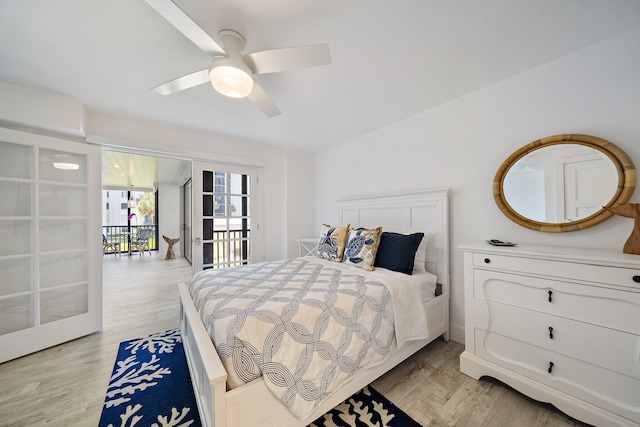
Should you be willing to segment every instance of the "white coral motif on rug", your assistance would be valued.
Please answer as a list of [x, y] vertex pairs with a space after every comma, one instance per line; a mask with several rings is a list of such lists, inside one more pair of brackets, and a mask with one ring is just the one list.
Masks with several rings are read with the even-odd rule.
[[[124, 359], [116, 362], [116, 367], [110, 379], [105, 401], [105, 408], [115, 407], [131, 401], [133, 395], [157, 385], [159, 380], [166, 376], [171, 374], [170, 368], [162, 366], [162, 360], [158, 355], [172, 352], [176, 344], [181, 342], [180, 330], [176, 329], [150, 335], [142, 338], [130, 341], [125, 348], [131, 355]], [[188, 427], [193, 423], [193, 419], [185, 419], [191, 408], [184, 408], [180, 411], [175, 408], [171, 408], [171, 415], [157, 414], [157, 421], [149, 426], [154, 427]], [[109, 423], [108, 427], [135, 427], [144, 417], [136, 414], [144, 405], [137, 403], [133, 405], [129, 404], [120, 415], [121, 424], [117, 426]], [[138, 358], [139, 352], [146, 352], [152, 355], [148, 361], [143, 361]]]

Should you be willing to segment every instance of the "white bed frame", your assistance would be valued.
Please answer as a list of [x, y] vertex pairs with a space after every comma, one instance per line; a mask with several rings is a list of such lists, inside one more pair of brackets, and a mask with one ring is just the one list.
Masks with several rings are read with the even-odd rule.
[[332, 394], [306, 419], [295, 418], [269, 391], [261, 378], [226, 392], [226, 372], [192, 301], [186, 284], [179, 285], [181, 304], [181, 332], [202, 425], [206, 427], [240, 427], [275, 426], [304, 427], [394, 367], [433, 340], [441, 336], [448, 340], [449, 330], [449, 228], [448, 189], [440, 190], [342, 200], [338, 202], [338, 224], [350, 224], [354, 226], [373, 227], [382, 226], [384, 231], [408, 233], [421, 231], [430, 234], [427, 262], [427, 270], [437, 275], [442, 288], [442, 294], [425, 304], [430, 336], [425, 340], [411, 342], [397, 350], [384, 363], [361, 371]]

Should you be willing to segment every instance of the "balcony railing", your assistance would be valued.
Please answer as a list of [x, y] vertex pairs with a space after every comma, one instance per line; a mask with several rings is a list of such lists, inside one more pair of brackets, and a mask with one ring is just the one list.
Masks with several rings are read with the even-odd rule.
[[209, 230], [204, 232], [203, 249], [203, 265], [207, 268], [221, 268], [237, 266], [247, 264], [250, 258], [249, 248], [250, 236], [250, 230]]
[[[248, 263], [250, 258], [249, 250], [250, 230], [209, 230], [211, 240], [205, 240], [203, 243], [203, 264], [210, 265], [205, 268], [220, 268], [236, 266]], [[149, 246], [151, 250], [157, 250], [157, 243], [155, 226], [103, 226], [103, 232], [109, 242], [119, 242], [120, 246], [121, 252], [128, 252], [130, 243], [130, 238], [134, 240], [138, 230], [147, 228], [151, 228], [153, 231], [149, 240]]]
[[[103, 233], [109, 242], [119, 242], [121, 252], [128, 252], [131, 240], [135, 240], [138, 230], [145, 229], [151, 229], [153, 230], [149, 239], [149, 248], [152, 250], [157, 250], [157, 239], [155, 225], [133, 225], [129, 226], [125, 225], [117, 226], [103, 226]], [[109, 254], [114, 252], [105, 252]]]

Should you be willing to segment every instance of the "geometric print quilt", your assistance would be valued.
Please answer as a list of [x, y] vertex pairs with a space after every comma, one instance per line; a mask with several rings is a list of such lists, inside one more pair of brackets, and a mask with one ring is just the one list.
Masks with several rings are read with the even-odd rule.
[[366, 272], [356, 268], [347, 270], [330, 265], [335, 263], [307, 258], [295, 258], [287, 260], [246, 265], [239, 267], [198, 272], [194, 277], [190, 287], [190, 293], [207, 330], [227, 371], [229, 389], [233, 388], [262, 376], [268, 389], [298, 418], [305, 418], [335, 389], [348, 380], [360, 369], [378, 364], [385, 360], [395, 345], [394, 320], [390, 292], [383, 283], [366, 277]]

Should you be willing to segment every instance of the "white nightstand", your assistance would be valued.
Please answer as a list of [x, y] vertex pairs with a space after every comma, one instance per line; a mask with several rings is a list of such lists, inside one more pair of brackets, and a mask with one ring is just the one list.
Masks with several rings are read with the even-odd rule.
[[299, 256], [304, 256], [315, 255], [317, 247], [318, 242], [318, 238], [317, 237], [313, 238], [303, 238], [297, 239], [298, 244]]

